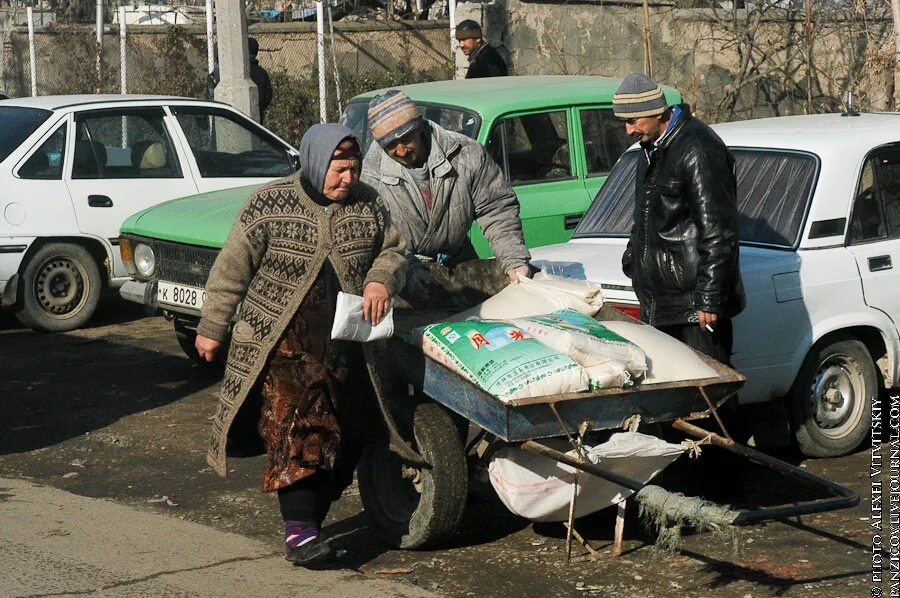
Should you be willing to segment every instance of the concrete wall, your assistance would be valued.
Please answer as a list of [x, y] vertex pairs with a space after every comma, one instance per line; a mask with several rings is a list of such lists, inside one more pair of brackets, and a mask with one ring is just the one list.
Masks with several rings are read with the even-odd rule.
[[[811, 103], [808, 99], [803, 15], [784, 15], [755, 24], [737, 23], [753, 32], [759, 48], [752, 58], [760, 64], [742, 69], [742, 59], [748, 56], [746, 43], [732, 34], [731, 11], [675, 9], [670, 3], [650, 2], [652, 73], [657, 80], [678, 87], [701, 114], [712, 121], [835, 109], [848, 89], [870, 109], [888, 109], [891, 93], [891, 23], [888, 13], [863, 24], [844, 20], [815, 22], [812, 53]], [[509, 56], [513, 74], [594, 74], [621, 77], [633, 71], [644, 71], [643, 10], [640, 1], [620, 0], [616, 2], [544, 2], [517, 0], [494, 0], [490, 3], [468, 2], [457, 4], [457, 15], [479, 15], [489, 41]], [[761, 60], [759, 50], [769, 53], [767, 58]]]

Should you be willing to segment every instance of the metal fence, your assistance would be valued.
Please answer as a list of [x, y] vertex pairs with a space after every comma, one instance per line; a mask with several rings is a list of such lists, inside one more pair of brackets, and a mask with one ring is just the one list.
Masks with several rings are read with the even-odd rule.
[[[27, 26], [14, 27], [5, 37], [0, 64], [3, 88], [12, 96], [46, 95], [85, 93], [120, 93], [124, 87], [130, 93], [203, 97], [208, 71], [206, 28], [201, 25], [181, 26], [129, 26], [122, 35], [118, 25], [105, 25], [99, 50], [95, 26], [53, 23], [41, 26], [36, 22], [31, 35]], [[349, 97], [377, 87], [453, 77], [454, 51], [450, 38], [449, 20], [424, 21], [373, 20], [350, 22], [325, 23], [325, 53], [326, 107], [329, 121], [336, 119]], [[260, 43], [259, 62], [270, 73], [275, 91], [265, 124], [295, 143], [306, 127], [319, 120], [319, 103], [316, 23], [253, 24], [248, 31]]]

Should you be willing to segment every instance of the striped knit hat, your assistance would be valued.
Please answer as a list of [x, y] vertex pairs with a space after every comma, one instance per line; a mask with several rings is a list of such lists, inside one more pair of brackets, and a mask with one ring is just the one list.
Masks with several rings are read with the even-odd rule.
[[661, 87], [656, 83], [641, 73], [631, 73], [624, 80], [613, 97], [613, 107], [614, 115], [618, 118], [639, 118], [660, 115], [666, 111], [668, 105]]
[[385, 148], [398, 139], [420, 128], [423, 124], [423, 120], [414, 102], [402, 91], [395, 89], [391, 89], [381, 95], [377, 96], [370, 101], [368, 112], [369, 124], [375, 139], [381, 147]]

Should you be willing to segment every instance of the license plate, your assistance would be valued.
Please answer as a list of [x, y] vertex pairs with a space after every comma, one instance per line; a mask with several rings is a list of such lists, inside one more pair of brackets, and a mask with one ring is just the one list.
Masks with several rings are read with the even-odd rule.
[[164, 281], [159, 281], [157, 291], [157, 299], [159, 303], [163, 303], [169, 305], [181, 306], [199, 310], [203, 307], [207, 297], [207, 293], [204, 288], [195, 287], [172, 283]]

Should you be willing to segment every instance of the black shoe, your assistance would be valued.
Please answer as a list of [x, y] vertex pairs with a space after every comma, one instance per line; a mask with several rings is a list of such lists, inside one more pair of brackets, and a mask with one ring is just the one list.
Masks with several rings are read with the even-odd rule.
[[333, 548], [326, 542], [318, 537], [296, 548], [286, 545], [286, 550], [285, 559], [299, 566], [308, 566], [330, 560], [335, 556]]

